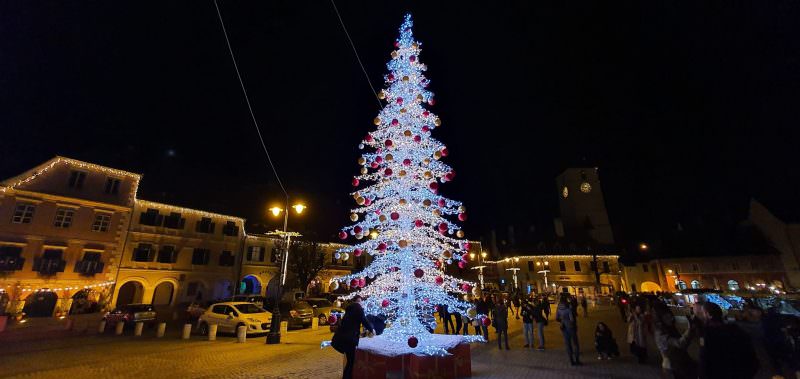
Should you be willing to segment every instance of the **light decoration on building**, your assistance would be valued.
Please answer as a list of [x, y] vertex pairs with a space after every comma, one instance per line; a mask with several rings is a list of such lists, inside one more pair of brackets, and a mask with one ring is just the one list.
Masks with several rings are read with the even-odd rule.
[[182, 214], [190, 214], [195, 216], [211, 218], [217, 218], [228, 219], [232, 221], [237, 221], [244, 225], [245, 219], [233, 216], [226, 215], [188, 208], [170, 205], [141, 199], [137, 199], [136, 202], [140, 209], [138, 210], [145, 211], [149, 208], [153, 209], [162, 210], [166, 212], [173, 212]]
[[[519, 256], [492, 261], [484, 261], [485, 263], [490, 264], [495, 264], [508, 263], [512, 258], [516, 261], [521, 260], [549, 259], [593, 259], [593, 255], [556, 254], [552, 255], [546, 254], [541, 255], [531, 255]], [[605, 259], [618, 259], [619, 255], [599, 254], [595, 256], [599, 259], [607, 258]]]
[[[431, 132], [441, 125], [439, 118], [424, 107], [435, 104], [433, 94], [425, 88], [430, 84], [423, 74], [427, 67], [419, 61], [421, 44], [413, 39], [411, 15], [406, 15], [387, 68], [391, 71], [385, 76], [387, 87], [378, 96], [387, 103], [373, 122], [378, 128], [366, 136], [358, 147], [365, 151], [357, 162], [362, 166], [360, 175], [354, 177], [352, 184], [358, 189], [351, 194], [359, 207], [352, 210], [350, 218], [354, 224], [343, 229], [338, 236], [343, 240], [351, 237], [364, 241], [338, 250], [341, 255], [347, 254], [356, 257], [366, 254], [373, 255], [373, 261], [360, 272], [335, 278], [331, 282], [332, 290], [346, 284], [357, 290], [340, 298], [346, 300], [358, 294], [365, 298], [362, 304], [367, 314], [384, 314], [387, 318], [387, 328], [380, 338], [396, 352], [436, 355], [448, 354], [440, 338], [430, 332], [437, 324], [431, 315], [439, 305], [447, 305], [450, 310], [465, 314], [472, 305], [460, 299], [473, 290], [474, 284], [445, 274], [438, 269], [446, 263], [465, 268], [470, 245], [460, 228], [446, 216], [466, 221], [466, 209], [460, 202], [448, 199], [439, 194], [440, 185], [454, 179], [456, 173], [439, 159], [450, 154], [445, 145], [431, 137]], [[483, 341], [481, 336], [465, 336], [458, 341]]]
[[[89, 289], [99, 288], [111, 286], [116, 282], [113, 281], [108, 281], [104, 282], [88, 285], [77, 285], [55, 288], [44, 287], [40, 288], [33, 288], [29, 287], [23, 288], [20, 291], [24, 293], [31, 292], [37, 293], [44, 292], [56, 292], [76, 290]], [[0, 293], [5, 290], [0, 289]]]

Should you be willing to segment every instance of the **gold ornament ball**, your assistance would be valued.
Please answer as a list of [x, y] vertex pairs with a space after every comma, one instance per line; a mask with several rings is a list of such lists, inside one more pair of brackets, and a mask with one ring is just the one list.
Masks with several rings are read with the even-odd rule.
[[398, 174], [400, 177], [404, 177], [407, 174], [405, 170], [401, 170]]
[[356, 203], [359, 205], [363, 205], [365, 203], [365, 199], [363, 197], [359, 196], [360, 197], [356, 198]]
[[350, 220], [354, 222], [358, 220], [358, 218], [359, 218], [357, 214], [354, 213], [350, 215]]
[[458, 207], [458, 209], [460, 213], [465, 213], [466, 211], [466, 207], [462, 205]]
[[462, 230], [458, 230], [456, 233], [457, 237], [459, 238], [463, 238], [464, 236], [464, 232]]
[[330, 290], [333, 291], [337, 290], [339, 287], [339, 283], [336, 281], [334, 281], [330, 283]]
[[412, 43], [412, 48], [414, 49], [418, 49], [418, 45], [415, 41], [415, 43]]
[[452, 257], [452, 253], [448, 250], [445, 250], [442, 254], [444, 258], [448, 259]]
[[381, 121], [382, 120], [378, 117], [375, 117], [373, 121], [373, 122], [376, 126], [380, 125]]
[[432, 161], [428, 158], [426, 158], [423, 160], [423, 164], [425, 165], [429, 165], [431, 162]]
[[363, 166], [364, 165], [366, 164], [366, 159], [364, 157], [360, 157], [359, 159], [358, 157], [358, 164]]
[[368, 173], [368, 169], [366, 167], [362, 167], [360, 171], [361, 174], [366, 174]]
[[413, 134], [412, 133], [410, 130], [405, 130], [404, 132], [404, 136], [409, 137]]
[[393, 161], [393, 155], [391, 154], [387, 154], [385, 158], [385, 160], [390, 162]]
[[434, 121], [434, 125], [438, 127], [439, 126], [441, 125], [441, 120], [437, 117]]
[[409, 82], [409, 76], [403, 76], [402, 80], [407, 82], [408, 80]]
[[433, 175], [432, 174], [430, 171], [425, 171], [424, 174], [423, 174], [426, 179], [428, 179], [432, 178]]
[[404, 248], [408, 246], [408, 242], [405, 240], [400, 240], [399, 243], [399, 247]]
[[362, 233], [357, 233], [356, 235], [355, 233], [355, 238], [359, 240], [363, 238], [364, 237]]
[[400, 111], [401, 114], [403, 114], [407, 112], [406, 108], [401, 108]]
[[442, 156], [442, 155], [440, 151], [436, 151], [434, 154], [434, 159], [439, 160]]
[[397, 51], [392, 51], [391, 53], [391, 57], [393, 58], [397, 58], [398, 54]]
[[432, 200], [426, 199], [423, 201], [423, 205], [427, 207], [431, 205], [431, 201]]
[[441, 216], [441, 211], [438, 209], [434, 209], [432, 213], [436, 216]]
[[386, 95], [384, 91], [382, 90], [381, 90], [378, 95], [379, 99], [385, 99]]
[[420, 94], [418, 94], [416, 98], [418, 101], [422, 101], [423, 100], [423, 96]]
[[406, 199], [402, 198], [399, 200], [399, 204], [401, 205], [405, 205], [407, 203]]
[[382, 222], [386, 222], [387, 218], [385, 215], [380, 215], [379, 217], [379, 221]]

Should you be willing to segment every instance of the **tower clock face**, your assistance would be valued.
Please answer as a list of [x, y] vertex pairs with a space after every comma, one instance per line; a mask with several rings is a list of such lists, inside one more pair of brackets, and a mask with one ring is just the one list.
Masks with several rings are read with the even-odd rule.
[[568, 188], [565, 185], [562, 189], [562, 196], [564, 199], [568, 198], [569, 194]]
[[592, 186], [587, 182], [583, 182], [580, 186], [580, 188], [581, 192], [586, 193], [587, 193], [591, 192], [592, 188]]

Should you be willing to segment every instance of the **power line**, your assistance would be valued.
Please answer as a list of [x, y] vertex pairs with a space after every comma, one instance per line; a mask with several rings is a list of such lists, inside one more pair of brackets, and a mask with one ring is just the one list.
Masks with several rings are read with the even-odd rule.
[[381, 109], [382, 105], [379, 99], [376, 91], [367, 73], [358, 53], [354, 44], [347, 30], [342, 18], [334, 1], [335, 0], [331, 0], [331, 3], [334, 9], [343, 30], [346, 35], [350, 45], [353, 51], [369, 85], [373, 93], [378, 104], [378, 108]]
[[235, 58], [227, 32], [223, 20], [217, 0], [214, 0], [214, 3], [218, 17], [225, 39], [235, 70], [242, 91], [250, 114], [260, 142], [267, 158], [269, 164], [280, 187], [288, 201], [289, 196], [279, 176], [265, 143], [256, 118], [247, 92]]

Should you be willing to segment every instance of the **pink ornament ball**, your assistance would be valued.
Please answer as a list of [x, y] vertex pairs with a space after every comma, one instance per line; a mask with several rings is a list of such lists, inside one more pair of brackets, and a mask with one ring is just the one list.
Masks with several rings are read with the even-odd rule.
[[338, 321], [338, 317], [336, 315], [332, 315], [328, 317], [328, 323], [331, 325], [333, 325], [337, 323]]
[[415, 62], [416, 60], [416, 56], [413, 55], [409, 57], [409, 61], [411, 62]]
[[438, 275], [435, 279], [435, 283], [438, 285], [439, 285], [443, 284], [444, 280], [443, 277], [439, 276]]
[[391, 121], [391, 125], [394, 126], [400, 125], [399, 124], [399, 120], [395, 119], [394, 119]]
[[469, 250], [471, 248], [471, 244], [468, 242], [466, 242], [462, 244], [463, 249], [465, 250]]
[[385, 251], [387, 248], [387, 244], [382, 242], [378, 244], [377, 249], [380, 251]]
[[414, 270], [414, 276], [417, 278], [422, 278], [424, 274], [424, 272], [423, 270], [418, 268]]
[[372, 200], [369, 198], [365, 198], [364, 204], [365, 206], [369, 206], [371, 204]]
[[462, 269], [466, 268], [466, 262], [464, 261], [460, 261], [458, 262], [458, 266], [461, 270]]
[[360, 257], [363, 253], [363, 250], [359, 248], [358, 248], [353, 251], [353, 255], [356, 257]]
[[340, 231], [338, 235], [340, 239], [344, 240], [347, 239], [347, 233], [343, 231]]
[[440, 198], [437, 203], [439, 206], [440, 207], [444, 207], [446, 206], [446, 202], [444, 198]]
[[394, 146], [393, 145], [393, 144], [392, 140], [388, 139], [384, 143], [387, 148]]
[[384, 171], [384, 175], [387, 176], [391, 176], [393, 172], [391, 169], [392, 168], [386, 168]]
[[408, 166], [410, 166], [412, 162], [410, 159], [407, 158], [403, 160], [403, 165]]
[[357, 234], [358, 234], [362, 233], [363, 230], [361, 226], [355, 226], [353, 230], [354, 233]]
[[443, 222], [438, 225], [439, 232], [440, 231], [444, 231], [448, 230], [448, 224], [445, 222]]
[[428, 298], [423, 298], [423, 300], [427, 305], [430, 301], [430, 299]]
[[416, 348], [418, 346], [418, 342], [419, 342], [417, 338], [413, 336], [412, 336], [408, 338], [408, 346], [412, 348]]
[[354, 186], [358, 186], [360, 183], [359, 179], [355, 178], [354, 178], [352, 182], [353, 187]]
[[436, 102], [434, 98], [431, 98], [428, 100], [428, 104], [432, 106], [435, 105]]
[[402, 104], [403, 103], [403, 99], [402, 97], [398, 97], [396, 100], [397, 105], [398, 104]]
[[359, 278], [358, 281], [358, 286], [362, 288], [365, 287], [366, 283], [366, 280], [363, 278]]
[[467, 215], [464, 213], [459, 213], [458, 218], [459, 221], [466, 221], [467, 219]]
[[419, 228], [419, 227], [423, 227], [424, 226], [424, 222], [421, 220], [415, 220], [415, 226]]
[[399, 219], [400, 216], [398, 212], [393, 212], [390, 214], [390, 218], [395, 221]]
[[465, 283], [461, 285], [461, 287], [463, 291], [468, 292], [471, 290], [471, 286], [469, 284]]
[[390, 305], [390, 301], [387, 299], [383, 299], [381, 303], [381, 306], [384, 307], [384, 308], [389, 306]]

